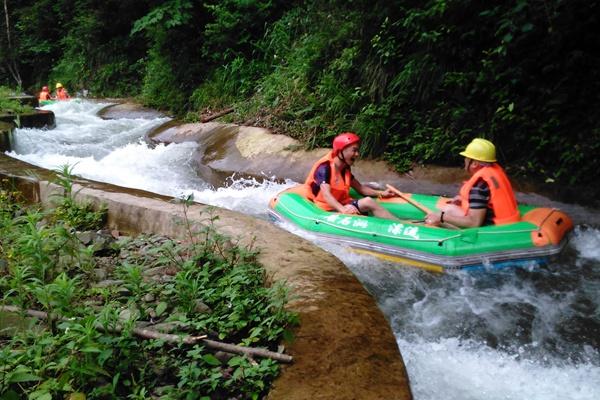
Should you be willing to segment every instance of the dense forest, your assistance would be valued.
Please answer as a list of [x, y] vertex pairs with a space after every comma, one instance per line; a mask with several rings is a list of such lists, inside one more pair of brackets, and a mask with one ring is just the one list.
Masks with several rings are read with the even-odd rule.
[[385, 158], [401, 171], [418, 162], [460, 166], [459, 150], [475, 136], [490, 138], [500, 149], [499, 159], [513, 173], [560, 185], [594, 186], [600, 161], [600, 64], [599, 1], [567, 0], [517, 0], [511, 1], [437, 0], [422, 1], [400, 0], [102, 0], [3, 0], [0, 40], [0, 84], [34, 93], [43, 85], [61, 82], [73, 92], [85, 89], [94, 97], [134, 97], [143, 103], [194, 122], [202, 112], [234, 107], [231, 121], [264, 126], [302, 140], [308, 147], [327, 146], [335, 134], [350, 129], [363, 135], [365, 156]]

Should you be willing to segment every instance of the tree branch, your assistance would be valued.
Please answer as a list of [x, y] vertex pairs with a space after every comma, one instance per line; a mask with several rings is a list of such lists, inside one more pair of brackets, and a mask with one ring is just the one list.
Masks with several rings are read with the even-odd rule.
[[201, 122], [204, 123], [211, 121], [222, 116], [230, 113], [234, 111], [234, 109], [232, 108], [228, 108], [220, 112], [201, 118]]
[[[177, 343], [194, 344], [201, 341], [209, 348], [215, 349], [235, 354], [246, 355], [250, 357], [255, 356], [272, 359], [289, 364], [293, 361], [293, 357], [288, 355], [261, 348], [255, 348], [231, 344], [207, 339], [207, 335], [197, 336], [183, 336], [158, 332], [150, 329], [134, 327], [133, 333], [142, 338], [163, 340], [170, 343]], [[48, 313], [42, 311], [29, 309], [24, 309], [14, 306], [0, 306], [0, 311], [16, 313], [21, 313], [44, 320], [48, 320]], [[102, 331], [117, 333], [123, 330], [123, 326], [116, 326], [111, 329], [106, 329], [101, 323], [96, 323], [95, 328]], [[66, 318], [62, 317], [58, 320], [69, 320]]]

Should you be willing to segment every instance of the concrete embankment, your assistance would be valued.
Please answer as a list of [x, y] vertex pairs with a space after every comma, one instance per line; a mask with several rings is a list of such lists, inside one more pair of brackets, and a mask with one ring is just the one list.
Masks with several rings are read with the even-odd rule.
[[[270, 223], [231, 211], [194, 203], [186, 213], [190, 221], [200, 225], [211, 213], [219, 218], [213, 222], [217, 230], [247, 244], [260, 248], [260, 260], [269, 275], [278, 280], [285, 280], [293, 291], [294, 299], [290, 306], [300, 316], [300, 325], [295, 332], [295, 340], [287, 345], [286, 352], [294, 357], [294, 364], [285, 366], [269, 395], [268, 399], [408, 399], [412, 398], [405, 368], [393, 334], [386, 320], [373, 299], [354, 276], [338, 259], [307, 241], [282, 230]], [[107, 206], [109, 228], [132, 233], [155, 233], [174, 237], [183, 236], [183, 209], [168, 198], [154, 194], [85, 180], [78, 180], [73, 190], [79, 198]], [[51, 193], [61, 189], [50, 183], [54, 174], [0, 154], [0, 178], [6, 178], [33, 200], [49, 206]], [[26, 175], [24, 171], [34, 171], [36, 176]]]

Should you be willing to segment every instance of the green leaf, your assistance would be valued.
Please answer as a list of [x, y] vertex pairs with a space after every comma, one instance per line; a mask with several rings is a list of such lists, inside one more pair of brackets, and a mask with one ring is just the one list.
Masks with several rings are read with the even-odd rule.
[[214, 355], [210, 354], [207, 354], [201, 357], [207, 364], [214, 366], [218, 366], [222, 364], [221, 363]]
[[526, 23], [521, 27], [521, 31], [524, 32], [528, 32], [532, 30], [533, 30], [534, 26], [532, 23]]
[[40, 377], [30, 373], [24, 372], [16, 372], [18, 373], [13, 373], [8, 380], [9, 383], [18, 383], [27, 382], [38, 381], [42, 379]]
[[46, 390], [40, 390], [29, 394], [28, 399], [31, 400], [52, 400], [52, 395]]
[[20, 396], [13, 390], [9, 390], [9, 391], [4, 393], [1, 398], [3, 400], [20, 400]]
[[96, 347], [92, 346], [89, 346], [82, 348], [80, 351], [84, 353], [101, 353], [102, 351], [102, 350]]
[[159, 316], [164, 313], [168, 306], [166, 302], [161, 302], [157, 304], [156, 311], [156, 315]]

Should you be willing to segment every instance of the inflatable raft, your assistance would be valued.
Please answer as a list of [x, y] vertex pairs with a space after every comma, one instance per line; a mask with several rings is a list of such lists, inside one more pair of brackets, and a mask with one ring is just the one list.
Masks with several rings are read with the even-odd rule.
[[563, 212], [558, 209], [519, 205], [521, 220], [515, 223], [458, 229], [429, 226], [423, 223], [424, 213], [412, 204], [418, 203], [432, 210], [437, 210], [450, 199], [439, 196], [419, 194], [406, 194], [411, 202], [398, 197], [379, 200], [380, 204], [402, 221], [394, 221], [370, 216], [348, 215], [322, 210], [304, 196], [304, 186], [300, 185], [281, 192], [270, 200], [269, 213], [274, 220], [287, 221], [302, 229], [313, 233], [324, 239], [347, 245], [357, 252], [372, 254], [378, 257], [434, 271], [497, 269], [512, 266], [524, 266], [546, 263], [550, 257], [560, 253], [567, 242], [569, 233], [573, 228], [572, 220]]

